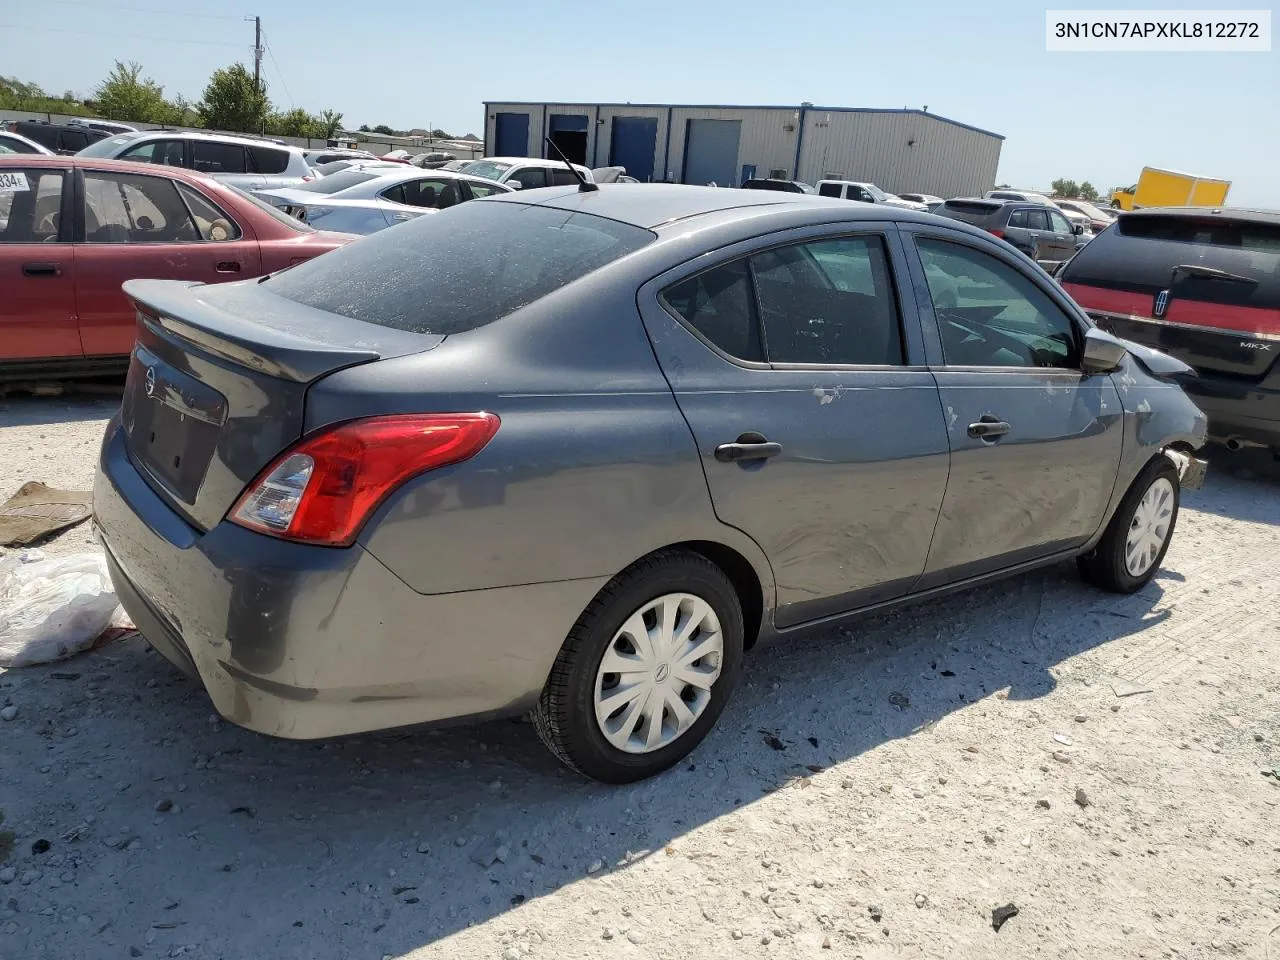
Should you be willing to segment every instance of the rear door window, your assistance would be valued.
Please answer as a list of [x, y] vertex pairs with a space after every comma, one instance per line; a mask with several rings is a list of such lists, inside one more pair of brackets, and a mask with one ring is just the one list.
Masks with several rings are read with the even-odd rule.
[[841, 194], [842, 185], [837, 183], [824, 183], [819, 185], [818, 191], [820, 196], [839, 198]]
[[1046, 211], [1038, 209], [1027, 209], [1023, 211], [1026, 217], [1026, 224], [1029, 229], [1043, 231], [1047, 231], [1050, 229], [1049, 220]]
[[900, 324], [883, 241], [878, 235], [830, 239], [775, 248], [750, 258], [769, 362], [835, 365], [901, 365], [903, 356]]
[[193, 140], [192, 146], [193, 169], [208, 173], [221, 173], [226, 174], [246, 172], [245, 148], [238, 144], [201, 140]]
[[267, 175], [271, 175], [284, 173], [288, 169], [290, 155], [288, 151], [266, 146], [255, 146], [246, 147], [251, 167], [251, 172]]
[[568, 186], [577, 185], [579, 181], [573, 173], [566, 169], [557, 169], [553, 168], [549, 172], [552, 186]]
[[1030, 225], [1026, 210], [1015, 210], [1010, 213], [1007, 225], [1012, 228], [1028, 228]]
[[462, 333], [497, 320], [650, 243], [655, 234], [645, 229], [592, 215], [523, 204], [466, 203], [446, 216], [419, 217], [393, 230], [383, 231], [271, 277], [261, 287], [287, 299], [357, 320], [417, 333], [444, 335]]

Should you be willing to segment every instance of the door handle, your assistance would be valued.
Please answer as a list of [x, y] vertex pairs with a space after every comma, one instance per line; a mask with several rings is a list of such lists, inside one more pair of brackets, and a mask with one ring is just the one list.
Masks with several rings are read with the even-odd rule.
[[969, 424], [967, 431], [969, 436], [986, 440], [994, 440], [1009, 433], [1012, 425], [989, 414], [984, 416], [977, 422]]
[[239, 273], [241, 269], [241, 265], [239, 261], [218, 261], [215, 266], [215, 271], [221, 273]]
[[715, 448], [714, 453], [717, 460], [723, 462], [745, 462], [769, 459], [782, 454], [782, 447], [780, 443], [767, 441], [764, 437], [758, 434], [743, 434], [736, 442], [721, 444]]
[[61, 276], [61, 269], [59, 265], [55, 263], [28, 263], [23, 265], [22, 270], [23, 275], [28, 277], [47, 276]]

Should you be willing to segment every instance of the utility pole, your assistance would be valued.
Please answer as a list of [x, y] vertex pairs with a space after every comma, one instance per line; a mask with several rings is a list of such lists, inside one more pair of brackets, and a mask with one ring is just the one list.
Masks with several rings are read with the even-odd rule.
[[261, 16], [254, 16], [255, 30], [254, 59], [254, 76], [255, 92], [261, 95], [261, 67], [263, 54], [263, 50], [261, 38]]

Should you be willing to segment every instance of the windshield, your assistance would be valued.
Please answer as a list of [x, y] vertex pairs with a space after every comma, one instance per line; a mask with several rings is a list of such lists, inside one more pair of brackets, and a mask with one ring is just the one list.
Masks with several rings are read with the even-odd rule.
[[315, 233], [315, 229], [299, 221], [250, 193], [224, 181], [219, 181], [220, 185], [234, 192], [240, 197], [279, 222], [301, 233]]
[[264, 289], [295, 302], [365, 322], [421, 334], [447, 335], [464, 332], [497, 320], [650, 243], [655, 234], [635, 226], [582, 213], [516, 203], [478, 202], [463, 204], [376, 234], [272, 277], [263, 283]]
[[144, 135], [138, 132], [134, 132], [106, 138], [93, 143], [79, 151], [78, 155], [87, 157], [112, 158], [116, 156], [123, 147]]
[[888, 195], [874, 184], [866, 184], [865, 189], [874, 197], [877, 202], [883, 202], [890, 198]]
[[511, 169], [512, 165], [488, 160], [478, 160], [462, 165], [460, 171], [471, 175], [497, 181], [507, 170]]
[[378, 178], [379, 174], [366, 171], [358, 168], [341, 171], [301, 185], [294, 189], [325, 195], [330, 195]]

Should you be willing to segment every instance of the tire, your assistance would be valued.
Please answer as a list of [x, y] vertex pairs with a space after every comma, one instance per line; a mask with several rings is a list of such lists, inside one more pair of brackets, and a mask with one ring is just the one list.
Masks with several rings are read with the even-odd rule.
[[[664, 550], [637, 562], [602, 588], [568, 634], [532, 715], [540, 739], [558, 759], [580, 774], [607, 783], [628, 783], [652, 776], [672, 766], [694, 749], [713, 727], [731, 694], [741, 667], [744, 629], [740, 600], [723, 570], [702, 556], [685, 550]], [[686, 626], [698, 620], [681, 653], [657, 654], [653, 660], [629, 640], [640, 615], [653, 604], [669, 604], [680, 598], [671, 623]], [[597, 703], [605, 711], [611, 690], [624, 698], [629, 690], [655, 686], [669, 692], [656, 713], [658, 735], [672, 738], [651, 748], [645, 745], [655, 728], [645, 694], [617, 709], [618, 717], [597, 718]], [[605, 673], [605, 655], [618, 656], [635, 665], [626, 673]], [[688, 664], [676, 664], [682, 655], [715, 645], [717, 634], [721, 648]], [[640, 715], [631, 734], [625, 731], [633, 704]], [[687, 706], [678, 713], [669, 708], [671, 695]], [[684, 684], [691, 671], [700, 671], [698, 684]], [[673, 732], [683, 723], [687, 713], [695, 718], [680, 732]], [[658, 662], [656, 672], [639, 665]], [[677, 643], [682, 630], [674, 629]]]
[[[1081, 575], [1088, 582], [1102, 589], [1119, 593], [1134, 593], [1151, 581], [1160, 567], [1173, 536], [1180, 504], [1180, 487], [1177, 469], [1167, 457], [1158, 454], [1138, 475], [1113, 516], [1097, 546], [1077, 560]], [[1148, 493], [1168, 484], [1168, 500], [1160, 509], [1169, 508], [1164, 520], [1164, 539], [1151, 557], [1152, 542], [1147, 538], [1148, 550], [1142, 560], [1146, 565], [1135, 571], [1127, 561], [1130, 546], [1129, 539], [1136, 525], [1153, 518], [1149, 515], [1139, 516], [1139, 509]], [[1152, 529], [1159, 529], [1158, 521]]]

